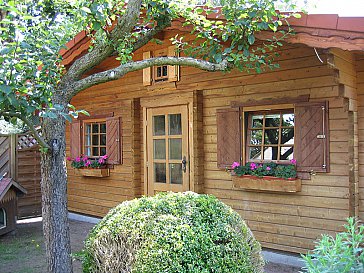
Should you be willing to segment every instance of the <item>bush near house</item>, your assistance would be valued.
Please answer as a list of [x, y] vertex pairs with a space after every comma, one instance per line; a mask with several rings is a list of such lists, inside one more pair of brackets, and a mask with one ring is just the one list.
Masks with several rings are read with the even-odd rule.
[[336, 234], [335, 237], [324, 235], [322, 237], [316, 244], [315, 248], [312, 252], [303, 257], [305, 263], [304, 272], [313, 273], [321, 273], [325, 272], [330, 273], [360, 273], [364, 272], [364, 226], [353, 218], [348, 218], [348, 224], [344, 225], [346, 231]]
[[105, 217], [90, 233], [85, 242], [85, 249], [79, 254], [83, 262], [84, 272], [146, 272], [151, 273], [174, 272], [179, 273], [228, 272], [245, 273], [263, 272], [264, 262], [261, 255], [261, 248], [248, 227], [238, 214], [233, 209], [219, 201], [216, 197], [208, 195], [200, 195], [190, 192], [184, 193], [160, 193], [154, 197], [144, 197], [130, 201], [124, 202], [109, 212]]

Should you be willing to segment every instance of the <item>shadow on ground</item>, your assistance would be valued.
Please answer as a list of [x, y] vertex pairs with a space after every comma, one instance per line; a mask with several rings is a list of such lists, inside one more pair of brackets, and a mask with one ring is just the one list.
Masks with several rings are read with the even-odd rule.
[[[45, 248], [42, 233], [42, 225], [41, 218], [35, 218], [27, 220], [23, 220], [18, 223], [16, 231], [0, 237], [0, 273], [46, 273]], [[72, 253], [79, 251], [83, 246], [83, 242], [91, 228], [95, 225], [94, 224], [70, 220], [71, 243]], [[295, 273], [299, 272], [299, 268], [292, 267], [273, 263], [268, 263], [265, 268], [266, 273]], [[80, 262], [74, 261], [73, 265], [74, 273], [81, 273], [82, 271]]]

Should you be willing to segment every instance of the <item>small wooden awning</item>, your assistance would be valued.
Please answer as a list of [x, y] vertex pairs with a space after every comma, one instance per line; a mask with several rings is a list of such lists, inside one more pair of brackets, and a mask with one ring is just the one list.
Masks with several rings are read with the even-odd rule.
[[17, 196], [21, 196], [27, 193], [27, 190], [22, 186], [16, 182], [11, 178], [3, 178], [1, 179], [0, 180], [0, 201], [2, 201], [2, 200], [10, 189], [13, 188], [16, 193]]

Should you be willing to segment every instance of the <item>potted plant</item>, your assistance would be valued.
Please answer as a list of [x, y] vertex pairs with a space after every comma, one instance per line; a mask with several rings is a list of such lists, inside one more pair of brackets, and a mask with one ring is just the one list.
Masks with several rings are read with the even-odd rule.
[[301, 180], [297, 178], [296, 164], [296, 160], [292, 159], [289, 164], [278, 164], [274, 162], [262, 163], [249, 162], [244, 165], [240, 165], [237, 161], [233, 163], [230, 171], [233, 175], [233, 184], [235, 188], [247, 190], [265, 191], [282, 192], [296, 192], [301, 191]]
[[84, 176], [95, 177], [105, 177], [109, 176], [109, 168], [107, 168], [107, 160], [108, 156], [106, 155], [102, 156], [98, 158], [89, 158], [89, 157], [85, 155], [81, 155], [75, 158], [68, 157], [67, 160], [71, 162], [71, 166], [79, 171], [80, 174]]

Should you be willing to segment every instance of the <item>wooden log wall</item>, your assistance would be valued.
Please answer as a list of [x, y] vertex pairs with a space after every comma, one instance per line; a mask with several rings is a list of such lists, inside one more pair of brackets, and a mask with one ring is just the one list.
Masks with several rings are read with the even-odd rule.
[[[194, 154], [196, 177], [195, 187], [197, 191], [215, 195], [240, 213], [248, 223], [257, 238], [265, 247], [296, 252], [303, 252], [313, 247], [313, 241], [323, 233], [333, 234], [341, 228], [353, 207], [349, 197], [353, 190], [350, 186], [355, 185], [355, 174], [349, 170], [349, 164], [355, 164], [357, 157], [349, 158], [349, 151], [355, 150], [355, 142], [349, 137], [355, 130], [355, 110], [349, 115], [349, 105], [355, 105], [355, 98], [343, 95], [348, 89], [342, 89], [342, 85], [352, 87], [350, 75], [340, 74], [339, 68], [328, 65], [334, 54], [321, 51], [317, 51], [324, 63], [317, 58], [313, 48], [287, 45], [279, 51], [280, 55], [279, 59], [280, 69], [259, 74], [229, 73], [211, 73], [192, 68], [181, 67], [181, 80], [175, 85], [167, 84], [162, 88], [147, 88], [142, 85], [142, 71], [132, 72], [122, 79], [92, 87], [76, 96], [71, 103], [80, 109], [85, 109], [93, 114], [109, 112], [122, 116], [123, 146], [123, 164], [114, 167], [109, 178], [87, 178], [78, 176], [74, 170], [68, 166], [69, 178], [69, 207], [71, 211], [98, 216], [103, 216], [112, 207], [121, 202], [138, 196], [144, 193], [143, 130], [142, 108], [138, 110], [139, 99], [154, 97], [161, 102], [168, 98], [178, 103], [178, 97], [185, 93], [190, 93], [193, 98], [193, 107], [197, 114], [193, 120], [194, 141], [200, 143]], [[310, 95], [310, 101], [329, 101], [330, 152], [330, 173], [312, 175], [310, 180], [303, 180], [302, 191], [294, 194], [251, 192], [233, 189], [231, 175], [217, 168], [216, 125], [216, 109], [230, 106], [231, 101], [242, 101], [286, 97], [295, 97], [301, 95]], [[97, 72], [116, 66], [116, 61], [108, 59], [98, 67]], [[158, 49], [158, 45], [151, 45], [142, 49], [148, 51]], [[134, 55], [136, 59], [142, 59], [142, 50]], [[69, 142], [69, 131], [67, 137]]]
[[357, 84], [358, 104], [358, 129], [359, 149], [358, 147], [359, 153], [359, 190], [358, 188], [359, 194], [359, 219], [364, 220], [364, 54], [357, 54], [356, 57]]

